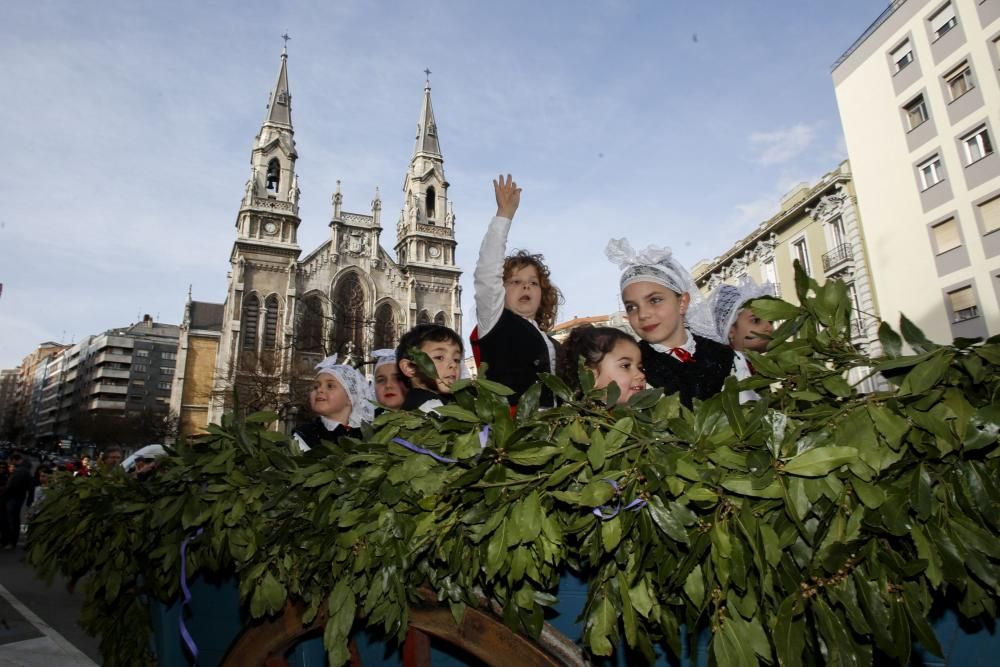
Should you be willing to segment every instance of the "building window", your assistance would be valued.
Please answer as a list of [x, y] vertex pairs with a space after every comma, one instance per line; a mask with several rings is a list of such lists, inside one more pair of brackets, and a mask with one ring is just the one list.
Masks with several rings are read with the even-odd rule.
[[948, 296], [953, 316], [952, 322], [960, 322], [978, 317], [979, 316], [978, 307], [973, 289], [970, 285], [948, 293]]
[[149, 355], [149, 351], [147, 350], [142, 349], [138, 349], [136, 350], [135, 351], [135, 356], [138, 357], [148, 357]]
[[942, 254], [962, 246], [960, 234], [957, 222], [955, 218], [950, 218], [942, 222], [931, 227], [934, 239], [936, 254]]
[[278, 323], [279, 315], [279, 304], [277, 296], [272, 294], [268, 296], [265, 302], [265, 313], [264, 324], [263, 345], [265, 349], [275, 349], [277, 344]]
[[175, 370], [174, 368], [168, 367], [160, 367], [160, 374], [163, 375], [167, 376], [171, 376], [174, 374]]
[[967, 62], [963, 63], [944, 76], [947, 87], [950, 101], [956, 100], [974, 87], [971, 70]]
[[159, 382], [157, 386], [159, 390], [170, 390], [171, 388], [171, 383], [169, 382]]
[[145, 380], [143, 379], [133, 379], [131, 384], [135, 387], [144, 387], [145, 385]]
[[904, 111], [906, 115], [907, 123], [907, 130], [910, 131], [921, 125], [928, 120], [929, 117], [926, 104], [923, 95], [919, 95], [913, 100], [904, 106]]
[[803, 269], [807, 275], [811, 275], [811, 268], [809, 260], [807, 244], [806, 240], [804, 237], [792, 242], [792, 247], [793, 259], [797, 259], [800, 263]]
[[942, 167], [940, 157], [936, 155], [918, 166], [922, 190], [926, 190], [942, 181], [943, 177]]
[[176, 353], [168, 352], [165, 352], [161, 353], [161, 358], [165, 360], [176, 360], [177, 356]]
[[961, 139], [965, 155], [967, 166], [992, 153], [993, 149], [986, 126], [984, 125], [977, 128]]
[[132, 369], [133, 373], [144, 373], [148, 372], [148, 364], [133, 364]]
[[269, 193], [277, 194], [280, 183], [280, 174], [281, 170], [280, 163], [276, 157], [269, 162], [267, 167], [266, 178], [266, 188]]
[[912, 48], [908, 39], [890, 53], [890, 58], [893, 64], [893, 74], [897, 73], [913, 62], [913, 55]]
[[244, 300], [241, 326], [242, 338], [242, 349], [247, 350], [255, 350], [257, 346], [257, 338], [259, 311], [259, 301], [256, 295], [250, 295]]
[[948, 3], [929, 19], [931, 30], [933, 37], [932, 41], [936, 41], [952, 29], [957, 26], [957, 20], [954, 9], [951, 3]]
[[425, 194], [426, 215], [428, 223], [432, 224], [436, 216], [436, 192], [434, 186], [429, 186]]
[[1000, 230], [1000, 196], [979, 205], [979, 209], [983, 225], [983, 233], [988, 234], [995, 231]]

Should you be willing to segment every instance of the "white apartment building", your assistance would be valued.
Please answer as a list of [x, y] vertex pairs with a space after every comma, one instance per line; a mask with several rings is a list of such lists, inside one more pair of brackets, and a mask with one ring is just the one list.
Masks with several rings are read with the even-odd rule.
[[1000, 120], [1000, 0], [894, 0], [835, 64], [832, 73], [866, 240], [875, 294], [882, 317], [896, 327], [901, 312], [920, 326], [933, 341], [1000, 334], [1000, 156], [996, 155]]

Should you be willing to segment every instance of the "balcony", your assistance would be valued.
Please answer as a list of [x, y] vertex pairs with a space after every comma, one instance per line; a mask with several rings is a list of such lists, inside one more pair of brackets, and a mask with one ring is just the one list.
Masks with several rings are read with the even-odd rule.
[[850, 243], [842, 243], [822, 256], [823, 267], [825, 272], [829, 273], [844, 264], [853, 260], [853, 252]]
[[114, 362], [126, 364], [131, 364], [132, 360], [131, 354], [122, 354], [107, 352], [106, 351], [98, 354], [93, 363], [98, 364], [110, 363]]
[[128, 385], [126, 384], [119, 385], [99, 382], [90, 386], [87, 391], [88, 394], [93, 394], [97, 393], [106, 394], [118, 394], [123, 395], [127, 393]]
[[123, 369], [106, 368], [102, 367], [97, 370], [95, 377], [97, 379], [104, 378], [125, 379], [129, 379], [129, 370]]
[[124, 411], [125, 407], [125, 400], [116, 400], [96, 399], [90, 401], [86, 408], [89, 410], [115, 410]]
[[852, 340], [857, 339], [867, 339], [869, 319], [858, 316], [852, 316], [850, 323], [850, 331]]

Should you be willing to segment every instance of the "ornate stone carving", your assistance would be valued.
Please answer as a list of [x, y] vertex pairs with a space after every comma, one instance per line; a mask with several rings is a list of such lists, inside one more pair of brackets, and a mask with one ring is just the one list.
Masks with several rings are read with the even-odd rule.
[[832, 193], [821, 198], [815, 207], [809, 211], [810, 216], [815, 220], [823, 222], [830, 219], [841, 213], [848, 196], [846, 191], [841, 184], [836, 192]]
[[452, 231], [442, 226], [423, 224], [418, 224], [416, 228], [418, 232], [435, 236], [447, 238], [452, 238]]
[[289, 202], [285, 202], [273, 199], [254, 197], [252, 203], [254, 207], [280, 211], [294, 212], [294, 208], [293, 204]]
[[374, 216], [345, 212], [342, 215], [342, 219], [345, 223], [362, 226], [372, 226], [374, 222]]
[[368, 254], [369, 248], [369, 242], [366, 234], [360, 231], [352, 231], [341, 236], [340, 251], [346, 254], [361, 256]]

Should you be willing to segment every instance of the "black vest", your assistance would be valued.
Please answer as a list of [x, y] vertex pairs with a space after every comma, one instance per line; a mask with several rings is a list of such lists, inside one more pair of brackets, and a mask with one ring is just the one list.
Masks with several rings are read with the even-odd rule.
[[419, 409], [424, 403], [434, 400], [439, 400], [443, 404], [448, 404], [454, 401], [452, 394], [442, 394], [421, 388], [410, 387], [407, 392], [404, 402], [400, 408], [403, 411]]
[[345, 435], [349, 433], [351, 429], [343, 424], [339, 424], [333, 431], [327, 429], [320, 418], [317, 417], [312, 420], [295, 428], [293, 434], [297, 435], [311, 448], [315, 448], [320, 445], [321, 441], [328, 441], [335, 444]]
[[727, 377], [731, 371], [734, 355], [733, 350], [729, 347], [705, 338], [692, 334], [698, 346], [692, 362], [684, 363], [669, 354], [656, 351], [646, 340], [639, 343], [647, 382], [654, 387], [662, 388], [667, 395], [679, 392], [682, 403], [690, 408], [694, 399], [705, 400], [720, 392]]
[[[547, 336], [530, 321], [505, 308], [496, 324], [487, 334], [472, 343], [479, 348], [478, 361], [488, 364], [486, 378], [504, 385], [516, 392], [507, 398], [511, 405], [516, 405], [521, 395], [538, 380], [537, 373], [553, 373], [550, 363], [548, 347], [542, 337]], [[543, 389], [540, 405], [550, 407], [554, 405], [554, 399], [550, 391]], [[549, 336], [558, 357], [559, 343]]]

